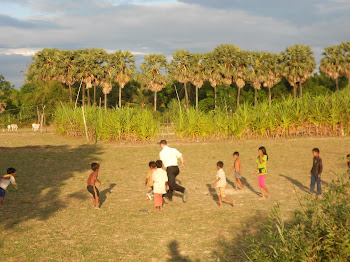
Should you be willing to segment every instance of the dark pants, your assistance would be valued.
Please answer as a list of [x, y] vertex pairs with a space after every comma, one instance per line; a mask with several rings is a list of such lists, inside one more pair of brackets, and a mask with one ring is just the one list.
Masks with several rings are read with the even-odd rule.
[[178, 166], [171, 166], [167, 168], [168, 181], [169, 189], [167, 193], [170, 200], [172, 200], [173, 195], [173, 191], [179, 191], [183, 193], [184, 193], [185, 188], [177, 184], [176, 185], [176, 180], [175, 180], [180, 171], [179, 170]]
[[317, 174], [311, 174], [311, 180], [310, 189], [310, 193], [313, 194], [314, 192], [316, 182], [317, 184], [317, 194], [320, 195], [322, 194], [321, 187], [321, 178], [319, 178]]

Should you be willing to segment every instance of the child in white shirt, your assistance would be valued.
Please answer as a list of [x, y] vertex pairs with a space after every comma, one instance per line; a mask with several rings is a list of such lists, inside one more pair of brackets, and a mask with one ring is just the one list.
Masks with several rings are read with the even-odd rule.
[[167, 173], [163, 168], [163, 163], [161, 160], [157, 160], [156, 163], [157, 169], [153, 172], [152, 179], [154, 183], [153, 185], [153, 189], [155, 205], [157, 211], [161, 211], [163, 206], [163, 196], [169, 188], [168, 185], [168, 178]]
[[8, 168], [7, 171], [7, 175], [2, 176], [0, 180], [0, 206], [2, 206], [4, 202], [4, 199], [6, 194], [6, 190], [9, 185], [12, 184], [15, 189], [17, 190], [17, 185], [14, 177], [16, 172], [16, 169], [12, 168]]

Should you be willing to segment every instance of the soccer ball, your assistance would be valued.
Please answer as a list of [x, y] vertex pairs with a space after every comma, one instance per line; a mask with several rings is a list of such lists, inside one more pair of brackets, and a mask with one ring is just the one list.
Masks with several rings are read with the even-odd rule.
[[153, 194], [149, 193], [147, 193], [147, 200], [153, 200]]

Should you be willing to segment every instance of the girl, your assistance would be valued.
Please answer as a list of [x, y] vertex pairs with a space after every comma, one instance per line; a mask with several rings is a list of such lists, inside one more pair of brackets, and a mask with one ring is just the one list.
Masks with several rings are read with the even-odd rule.
[[262, 196], [260, 200], [262, 200], [266, 199], [264, 192], [264, 190], [269, 198], [270, 194], [265, 184], [265, 179], [267, 172], [267, 166], [268, 156], [266, 152], [266, 148], [265, 147], [261, 147], [258, 149], [259, 155], [257, 159], [257, 168], [255, 174], [256, 177], [258, 174], [258, 181]]

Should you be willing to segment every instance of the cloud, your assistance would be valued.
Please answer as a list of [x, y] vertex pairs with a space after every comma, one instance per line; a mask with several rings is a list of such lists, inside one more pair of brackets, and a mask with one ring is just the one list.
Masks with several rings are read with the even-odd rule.
[[[0, 25], [0, 35], [5, 36], [0, 39], [0, 54], [15, 54], [30, 55], [43, 48], [75, 49], [95, 47], [111, 51], [122, 49], [132, 51], [137, 57], [138, 64], [142, 61], [143, 55], [151, 53], [162, 53], [169, 57], [176, 49], [187, 49], [192, 52], [205, 52], [210, 51], [218, 45], [224, 43], [230, 43], [238, 45], [243, 49], [250, 50], [264, 50], [272, 52], [281, 52], [288, 46], [299, 43], [312, 45], [319, 61], [321, 50], [326, 46], [345, 41], [350, 34], [349, 27], [343, 26], [350, 24], [350, 16], [338, 15], [321, 20], [313, 20], [295, 23], [293, 19], [287, 19], [282, 15], [272, 16], [273, 10], [267, 10], [273, 2], [277, 2], [275, 12], [279, 11], [295, 13], [295, 11], [285, 7], [278, 1], [266, 0], [266, 9], [259, 9], [258, 5], [254, 10], [254, 4], [259, 0], [247, 1], [196, 1], [186, 1], [150, 4], [149, 1], [134, 1], [130, 4], [126, 4], [122, 1], [97, 1], [89, 0], [84, 2], [92, 4], [87, 7], [83, 5], [79, 13], [76, 5], [82, 4], [82, 0], [64, 2], [60, 8], [64, 10], [74, 8], [76, 13], [62, 11], [51, 14], [36, 14], [17, 21], [26, 22], [34, 20], [53, 24], [57, 27], [38, 27], [33, 30], [24, 26], [13, 26], [10, 31], [8, 26]], [[16, 0], [29, 6], [31, 1], [33, 9], [48, 10], [55, 7], [59, 1], [31, 0], [33, 1]], [[308, 1], [297, 0], [301, 5], [299, 9], [310, 8]], [[96, 12], [84, 12], [96, 7]], [[312, 15], [316, 16], [320, 11], [316, 9]], [[322, 0], [317, 2], [327, 3], [332, 0]], [[345, 4], [340, 0], [333, 0], [340, 4]], [[315, 1], [311, 0], [311, 6], [315, 6]], [[5, 63], [0, 59], [0, 65]], [[37, 7], [42, 2], [43, 6]]]
[[0, 14], [0, 27], [9, 27], [13, 28], [30, 29], [57, 29], [61, 27], [56, 24], [52, 23], [49, 21], [32, 19], [28, 19], [24, 20], [15, 18], [8, 15], [6, 15]]

